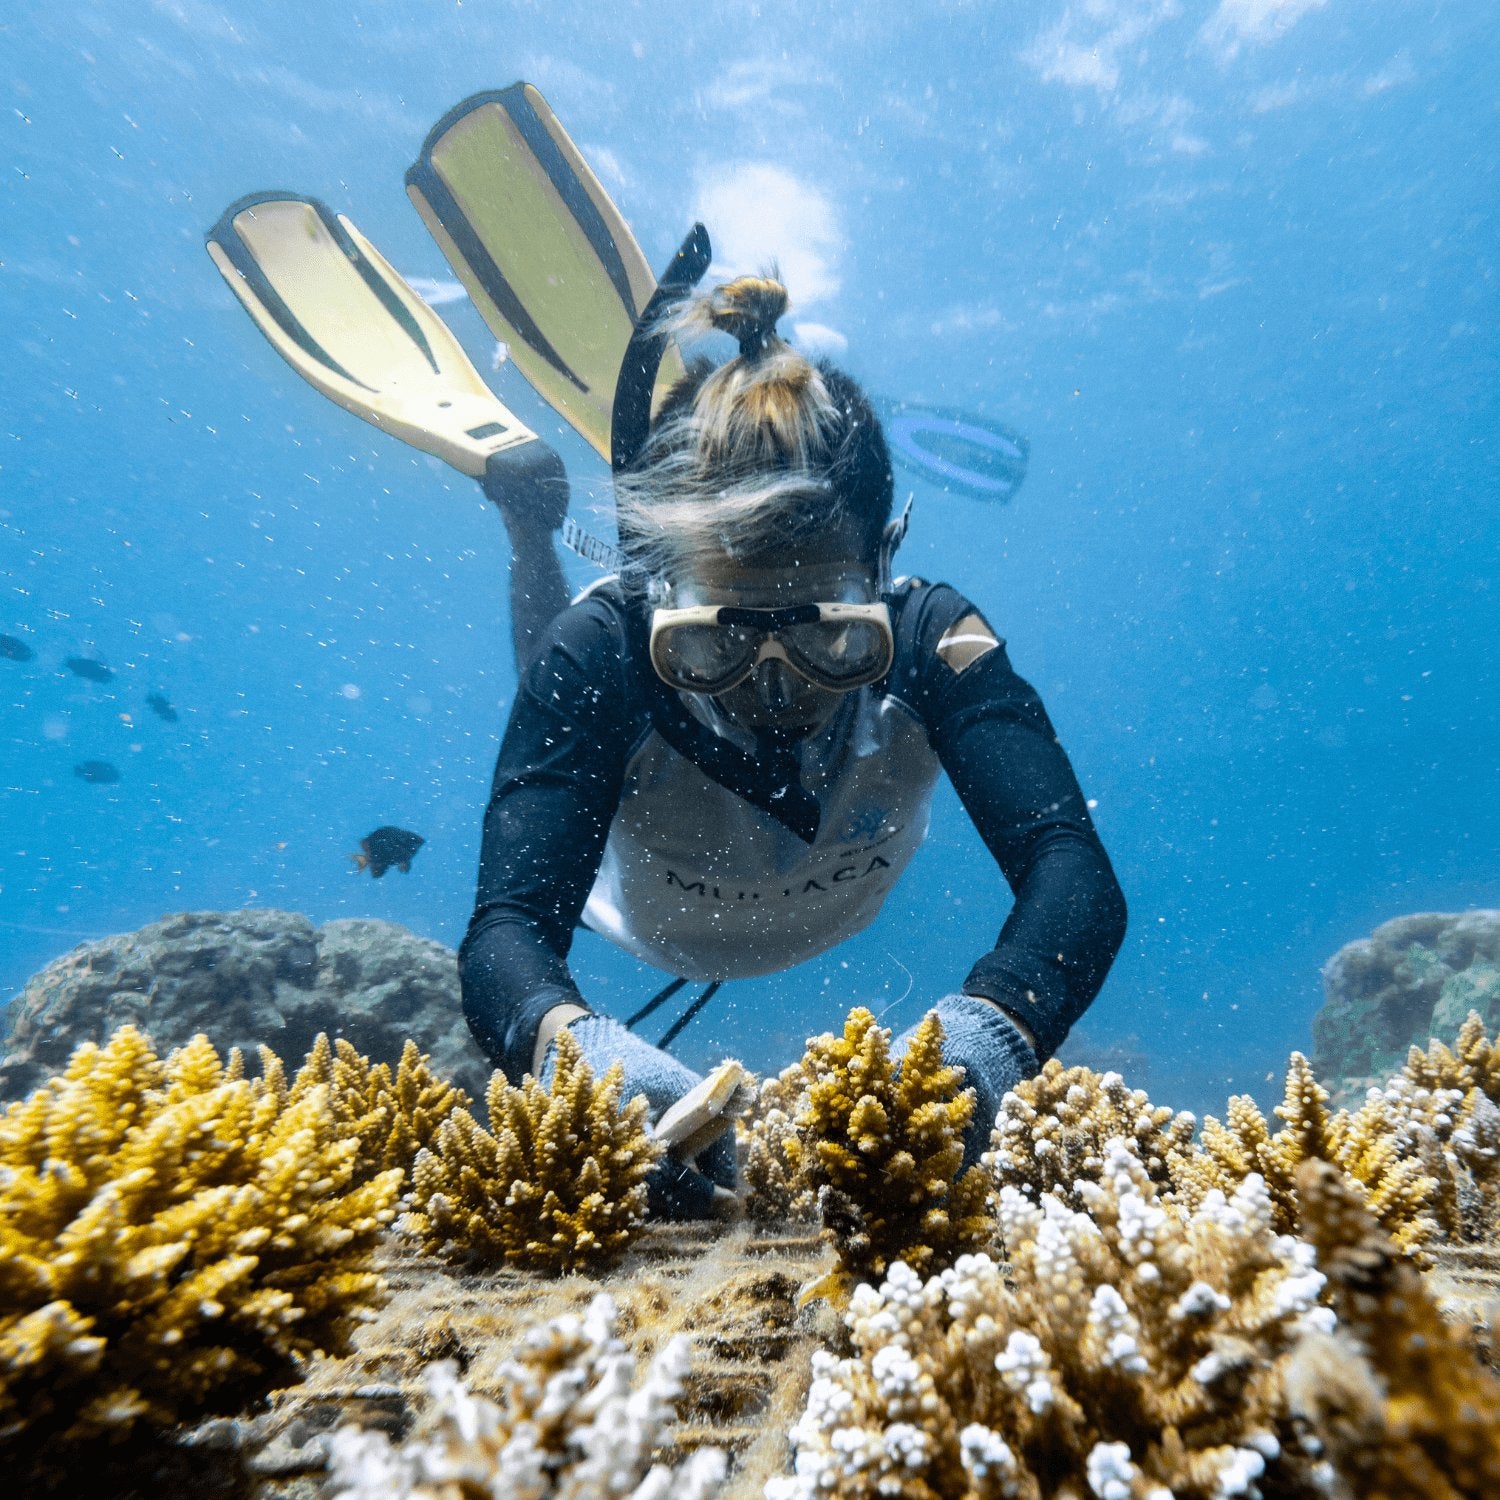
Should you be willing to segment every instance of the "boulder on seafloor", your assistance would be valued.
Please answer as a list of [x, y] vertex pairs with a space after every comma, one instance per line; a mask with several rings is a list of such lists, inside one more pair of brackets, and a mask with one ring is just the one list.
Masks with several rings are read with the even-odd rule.
[[133, 932], [83, 944], [34, 975], [0, 1020], [0, 1098], [17, 1098], [64, 1069], [72, 1049], [85, 1040], [101, 1043], [121, 1024], [132, 1022], [164, 1053], [204, 1031], [221, 1050], [239, 1046], [254, 1070], [257, 1046], [264, 1043], [295, 1067], [320, 1031], [347, 1039], [371, 1060], [397, 1063], [406, 1037], [414, 1038], [436, 1072], [481, 1099], [492, 1069], [473, 1041], [463, 1018], [455, 952], [392, 923], [373, 919], [339, 919], [318, 927], [301, 914], [272, 910], [176, 913]]
[[1313, 1020], [1316, 1073], [1325, 1080], [1378, 1079], [1399, 1070], [1411, 1045], [1425, 1046], [1433, 1035], [1452, 1039], [1470, 1010], [1477, 1010], [1491, 1033], [1500, 1027], [1500, 910], [1476, 910], [1457, 914], [1421, 913], [1399, 917], [1377, 927], [1371, 936], [1343, 946], [1323, 967], [1325, 1002]]

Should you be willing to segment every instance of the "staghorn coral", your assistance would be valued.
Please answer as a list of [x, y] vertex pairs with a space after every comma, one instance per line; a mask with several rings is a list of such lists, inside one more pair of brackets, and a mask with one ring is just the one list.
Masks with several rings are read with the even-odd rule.
[[412, 1208], [402, 1224], [432, 1248], [559, 1273], [598, 1263], [621, 1250], [646, 1218], [646, 1177], [663, 1151], [646, 1127], [647, 1102], [639, 1096], [620, 1109], [623, 1072], [617, 1064], [597, 1081], [569, 1031], [558, 1033], [554, 1078], [549, 1091], [528, 1075], [520, 1088], [510, 1087], [501, 1071], [493, 1074], [486, 1099], [491, 1131], [483, 1129], [466, 1109], [458, 1108], [438, 1128], [434, 1149], [419, 1150], [412, 1172]]
[[1000, 1185], [1011, 1184], [1035, 1199], [1051, 1191], [1076, 1208], [1082, 1205], [1073, 1187], [1077, 1181], [1099, 1181], [1106, 1141], [1126, 1138], [1156, 1186], [1170, 1201], [1175, 1163], [1194, 1152], [1195, 1116], [1152, 1105], [1144, 1091], [1128, 1089], [1118, 1072], [1099, 1074], [1083, 1066], [1067, 1067], [1052, 1058], [1037, 1076], [1023, 1082], [1004, 1096], [992, 1140], [992, 1151], [982, 1159]]
[[663, 1442], [682, 1396], [690, 1354], [686, 1337], [674, 1337], [656, 1354], [638, 1388], [631, 1390], [634, 1360], [616, 1334], [616, 1309], [609, 1295], [599, 1294], [582, 1317], [569, 1313], [527, 1333], [517, 1354], [500, 1368], [498, 1402], [468, 1392], [450, 1361], [433, 1366], [426, 1375], [433, 1406], [426, 1434], [395, 1448], [381, 1432], [344, 1428], [331, 1435], [330, 1466], [334, 1500], [604, 1500], [608, 1497], [648, 1500], [704, 1500], [718, 1489], [727, 1465], [720, 1450], [700, 1447], [677, 1469], [650, 1463], [652, 1452]]
[[1389, 1112], [1372, 1107], [1355, 1113], [1327, 1110], [1328, 1097], [1303, 1053], [1293, 1051], [1289, 1061], [1283, 1103], [1274, 1111], [1284, 1124], [1274, 1135], [1251, 1097], [1244, 1095], [1232, 1097], [1223, 1123], [1211, 1115], [1204, 1119], [1200, 1152], [1177, 1157], [1172, 1165], [1177, 1190], [1187, 1207], [1195, 1207], [1212, 1188], [1230, 1192], [1252, 1172], [1262, 1175], [1273, 1204], [1277, 1229], [1288, 1233], [1298, 1221], [1296, 1174], [1303, 1161], [1319, 1159], [1333, 1163], [1361, 1186], [1375, 1215], [1404, 1251], [1416, 1254], [1440, 1229], [1432, 1209], [1440, 1186], [1426, 1170], [1421, 1155], [1409, 1154]]
[[1479, 1364], [1461, 1331], [1445, 1323], [1415, 1267], [1399, 1255], [1347, 1179], [1326, 1163], [1314, 1160], [1300, 1167], [1297, 1179], [1306, 1236], [1316, 1247], [1339, 1323], [1335, 1332], [1308, 1340], [1291, 1361], [1287, 1384], [1292, 1409], [1307, 1431], [1307, 1446], [1322, 1457], [1322, 1492], [1336, 1500], [1395, 1500], [1419, 1496], [1429, 1500], [1477, 1500], [1500, 1493], [1500, 1379]]
[[793, 1163], [787, 1147], [797, 1134], [796, 1120], [804, 1110], [812, 1079], [802, 1059], [772, 1078], [760, 1081], [749, 1109], [737, 1122], [740, 1179], [744, 1187], [745, 1214], [754, 1222], [762, 1224], [814, 1220], [817, 1215], [816, 1190], [801, 1169]]
[[263, 1074], [273, 1086], [284, 1089], [289, 1100], [297, 1100], [316, 1087], [326, 1087], [333, 1116], [360, 1141], [356, 1168], [361, 1180], [395, 1167], [409, 1173], [419, 1150], [433, 1147], [442, 1124], [458, 1109], [470, 1106], [466, 1093], [435, 1076], [413, 1040], [407, 1039], [394, 1078], [388, 1063], [373, 1064], [343, 1037], [331, 1043], [326, 1033], [319, 1033], [300, 1070], [287, 1089], [284, 1070], [269, 1049], [261, 1049]]
[[353, 1186], [357, 1140], [341, 1128], [320, 1085], [292, 1102], [265, 1080], [247, 1080], [237, 1052], [225, 1063], [202, 1035], [161, 1061], [140, 1031], [125, 1025], [104, 1044], [78, 1047], [64, 1072], [4, 1111], [0, 1127], [0, 1440], [37, 1453], [58, 1442], [122, 1436], [139, 1422], [157, 1427], [240, 1404], [290, 1376], [299, 1360], [317, 1350], [339, 1351], [383, 1288], [369, 1266], [378, 1230], [390, 1221], [401, 1174], [390, 1170]]
[[973, 1114], [973, 1094], [961, 1089], [961, 1070], [942, 1064], [942, 1023], [931, 1012], [919, 1027], [899, 1068], [889, 1058], [889, 1030], [879, 1027], [870, 1011], [860, 1006], [849, 1013], [842, 1038], [827, 1034], [812, 1040], [803, 1064], [812, 1080], [796, 1123], [797, 1134], [785, 1142], [786, 1159], [818, 1192], [818, 1208], [839, 1260], [835, 1270], [808, 1292], [842, 1298], [859, 1279], [883, 1275], [898, 1258], [924, 1273], [940, 1269], [959, 1255], [988, 1243], [995, 1227], [986, 1212], [988, 1185], [983, 1168], [975, 1167], [960, 1175], [964, 1130]]
[[797, 1449], [795, 1477], [773, 1481], [767, 1500], [892, 1496], [897, 1500], [1083, 1500], [1197, 1500], [1263, 1493], [1311, 1497], [1311, 1460], [1285, 1446], [1290, 1433], [1282, 1393], [1283, 1371], [1308, 1330], [1331, 1328], [1310, 1246], [1275, 1232], [1265, 1185], [1252, 1175], [1228, 1201], [1215, 1191], [1189, 1220], [1165, 1207], [1149, 1172], [1126, 1140], [1106, 1143], [1100, 1180], [1076, 1188], [1088, 1211], [1076, 1211], [1052, 1192], [1033, 1202], [1012, 1185], [1001, 1189], [1000, 1218], [1012, 1259], [1003, 1271], [986, 1255], [968, 1256], [926, 1282], [904, 1264], [894, 1264], [880, 1288], [859, 1287], [846, 1316], [854, 1350], [849, 1358], [819, 1353], [805, 1413], [790, 1434]]

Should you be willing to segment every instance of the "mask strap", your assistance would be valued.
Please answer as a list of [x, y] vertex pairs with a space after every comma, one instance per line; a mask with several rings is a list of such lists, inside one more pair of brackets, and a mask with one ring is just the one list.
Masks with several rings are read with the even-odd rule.
[[906, 503], [898, 516], [887, 524], [882, 533], [879, 549], [877, 569], [877, 589], [882, 596], [890, 594], [893, 589], [893, 560], [908, 531], [914, 494], [909, 493]]

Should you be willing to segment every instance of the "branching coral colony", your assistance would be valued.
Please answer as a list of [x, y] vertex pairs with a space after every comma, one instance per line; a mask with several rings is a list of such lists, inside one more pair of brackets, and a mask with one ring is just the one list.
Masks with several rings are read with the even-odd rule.
[[1126, 1139], [1158, 1189], [1170, 1200], [1182, 1158], [1192, 1155], [1196, 1117], [1152, 1105], [1144, 1091], [1130, 1089], [1117, 1073], [1098, 1074], [1085, 1067], [1066, 1068], [1054, 1058], [1037, 1075], [1006, 1095], [994, 1129], [992, 1150], [983, 1160], [1000, 1181], [1022, 1189], [1035, 1199], [1050, 1191], [1079, 1208], [1074, 1183], [1100, 1181], [1107, 1141]]
[[1298, 1170], [1304, 1161], [1325, 1159], [1358, 1184], [1374, 1217], [1400, 1248], [1425, 1263], [1426, 1247], [1437, 1240], [1485, 1240], [1500, 1230], [1500, 1047], [1486, 1039], [1481, 1018], [1472, 1013], [1452, 1050], [1436, 1042], [1429, 1053], [1414, 1048], [1402, 1073], [1370, 1093], [1358, 1111], [1328, 1111], [1328, 1096], [1300, 1052], [1290, 1058], [1283, 1102], [1275, 1112], [1283, 1124], [1274, 1133], [1250, 1096], [1232, 1097], [1223, 1123], [1209, 1115], [1195, 1143], [1193, 1117], [1153, 1106], [1143, 1092], [1129, 1090], [1116, 1074], [1097, 1075], [1084, 1068], [1063, 1069], [1055, 1060], [1004, 1098], [987, 1163], [998, 1185], [1010, 1184], [1034, 1197], [1051, 1190], [1078, 1206], [1073, 1184], [1098, 1180], [1102, 1142], [1117, 1135], [1130, 1140], [1165, 1202], [1191, 1212], [1213, 1189], [1229, 1195], [1254, 1172], [1266, 1182], [1278, 1232], [1292, 1231], [1299, 1217]]
[[546, 1500], [606, 1500], [703, 1500], [716, 1491], [727, 1467], [721, 1451], [702, 1447], [675, 1468], [651, 1461], [677, 1411], [689, 1358], [687, 1339], [678, 1335], [660, 1350], [633, 1391], [634, 1360], [616, 1335], [616, 1310], [610, 1297], [600, 1294], [582, 1318], [569, 1314], [531, 1331], [499, 1372], [499, 1402], [469, 1393], [448, 1361], [432, 1367], [427, 1376], [432, 1403], [423, 1433], [395, 1448], [382, 1433], [345, 1428], [334, 1433], [329, 1450], [333, 1500]]
[[1279, 1500], [1478, 1500], [1500, 1492], [1500, 1380], [1481, 1366], [1460, 1332], [1444, 1324], [1417, 1271], [1377, 1226], [1353, 1181], [1326, 1162], [1306, 1162], [1297, 1175], [1309, 1243], [1274, 1232], [1271, 1197], [1252, 1173], [1229, 1201], [1215, 1188], [1190, 1217], [1168, 1209], [1129, 1142], [1106, 1143], [1100, 1181], [1077, 1186], [1084, 1212], [1048, 1192], [1035, 1204], [1011, 1186], [1001, 1192], [1000, 1217], [1011, 1256], [1004, 1272], [986, 1256], [969, 1256], [927, 1282], [898, 1262], [879, 1287], [860, 1286], [847, 1311], [853, 1356], [818, 1353], [805, 1414], [793, 1429], [795, 1476], [768, 1485], [768, 1500], [895, 1497], [904, 1500], [1223, 1500], [1234, 1495]]
[[990, 1497], [1131, 1500], [1197, 1500], [1251, 1494], [1270, 1464], [1289, 1476], [1288, 1494], [1314, 1493], [1300, 1478], [1312, 1462], [1284, 1451], [1290, 1430], [1282, 1389], [1286, 1363], [1305, 1330], [1331, 1326], [1311, 1248], [1275, 1232], [1264, 1183], [1252, 1176], [1229, 1201], [1215, 1192], [1189, 1221], [1169, 1211], [1131, 1143], [1119, 1138], [1104, 1144], [1099, 1182], [1080, 1184], [1081, 1212], [1050, 1192], [1034, 1203], [1014, 1187], [1001, 1189], [999, 1217], [1011, 1260], [1004, 1270], [986, 1255], [968, 1256], [926, 1282], [903, 1264], [893, 1265], [882, 1285], [857, 1289], [847, 1313], [853, 1356], [817, 1355], [806, 1412], [791, 1434], [797, 1449], [795, 1478], [774, 1482], [770, 1500], [807, 1500], [824, 1495], [932, 1500]]
[[[434, 1075], [414, 1041], [407, 1039], [394, 1078], [388, 1063], [373, 1064], [344, 1038], [332, 1042], [320, 1032], [288, 1092], [288, 1099], [297, 1100], [319, 1085], [327, 1088], [330, 1108], [340, 1124], [348, 1127], [359, 1139], [358, 1169], [361, 1179], [396, 1166], [409, 1173], [418, 1151], [434, 1146], [440, 1126], [457, 1110], [471, 1103], [464, 1091]], [[263, 1076], [276, 1087], [283, 1087], [284, 1071], [274, 1053], [261, 1049]]]
[[796, 1121], [805, 1110], [812, 1081], [805, 1058], [785, 1068], [777, 1077], [760, 1081], [747, 1112], [737, 1122], [741, 1180], [744, 1190], [747, 1215], [758, 1224], [774, 1224], [789, 1221], [810, 1221], [817, 1217], [816, 1190], [792, 1157], [797, 1154], [792, 1147], [798, 1133]]
[[[1248, 1099], [1233, 1101], [1227, 1126], [1210, 1122], [1205, 1148], [1192, 1142], [1193, 1117], [1156, 1108], [1116, 1077], [1053, 1065], [1006, 1097], [986, 1164], [995, 1175], [1005, 1267], [976, 1254], [929, 1278], [893, 1259], [880, 1286], [860, 1285], [846, 1313], [853, 1356], [817, 1355], [807, 1409], [793, 1431], [797, 1474], [768, 1486], [769, 1500], [823, 1496], [963, 1500], [1210, 1500], [1239, 1495], [1277, 1500], [1487, 1497], [1500, 1492], [1500, 1381], [1483, 1368], [1463, 1333], [1444, 1324], [1410, 1255], [1430, 1236], [1492, 1226], [1500, 1155], [1500, 1051], [1472, 1015], [1453, 1050], [1435, 1044], [1354, 1113], [1331, 1114], [1305, 1060], [1294, 1054], [1275, 1135]], [[855, 1013], [842, 1048], [812, 1043], [797, 1133], [776, 1147], [791, 1164], [819, 1160], [818, 1126], [836, 1127], [833, 1166], [844, 1168], [865, 1078], [889, 1079], [869, 1022]]]
[[662, 1151], [646, 1129], [647, 1102], [639, 1096], [621, 1108], [622, 1071], [617, 1064], [597, 1081], [567, 1030], [558, 1035], [554, 1077], [549, 1091], [527, 1075], [521, 1088], [510, 1088], [503, 1073], [494, 1073], [486, 1096], [491, 1130], [487, 1131], [460, 1107], [438, 1128], [433, 1149], [419, 1151], [413, 1170], [412, 1209], [401, 1222], [432, 1249], [559, 1273], [598, 1264], [622, 1249], [645, 1221], [646, 1178]]
[[225, 1063], [201, 1035], [162, 1062], [140, 1032], [126, 1025], [103, 1046], [81, 1045], [65, 1071], [0, 1116], [0, 1442], [13, 1451], [55, 1450], [56, 1443], [123, 1435], [137, 1423], [167, 1425], [215, 1410], [232, 1410], [294, 1373], [296, 1361], [317, 1350], [339, 1351], [381, 1289], [370, 1260], [379, 1231], [391, 1220], [402, 1173], [394, 1168], [356, 1178], [360, 1139], [335, 1117], [326, 1083], [288, 1092], [278, 1066], [266, 1079], [246, 1079], [237, 1052]]
[[1359, 1113], [1377, 1113], [1409, 1153], [1418, 1156], [1437, 1184], [1433, 1209], [1443, 1233], [1455, 1241], [1492, 1240], [1500, 1235], [1500, 1036], [1490, 1041], [1478, 1012], [1469, 1012], [1452, 1049], [1435, 1040], [1427, 1051], [1412, 1047], [1403, 1071], [1379, 1090], [1372, 1090]]
[[1480, 1365], [1461, 1331], [1445, 1323], [1414, 1266], [1393, 1248], [1348, 1178], [1327, 1163], [1311, 1160], [1299, 1169], [1297, 1180], [1305, 1236], [1315, 1245], [1339, 1324], [1332, 1333], [1306, 1340], [1294, 1356], [1286, 1379], [1291, 1410], [1305, 1433], [1304, 1445], [1321, 1459], [1314, 1477], [1332, 1500], [1377, 1500], [1409, 1496], [1432, 1500], [1456, 1500], [1500, 1494], [1500, 1379]]
[[924, 1271], [942, 1269], [962, 1253], [988, 1243], [994, 1227], [985, 1207], [989, 1187], [982, 1167], [960, 1173], [964, 1130], [973, 1114], [973, 1094], [962, 1090], [961, 1070], [942, 1064], [942, 1025], [934, 1013], [921, 1024], [899, 1069], [889, 1056], [889, 1034], [866, 1008], [850, 1012], [841, 1038], [828, 1034], [811, 1040], [803, 1065], [811, 1080], [796, 1121], [797, 1133], [783, 1144], [791, 1169], [817, 1191], [818, 1207], [839, 1259], [835, 1271], [808, 1291], [841, 1300], [859, 1279], [882, 1275], [897, 1258]]
[[[1333, 1113], [1306, 1063], [1294, 1055], [1276, 1133], [1245, 1099], [1194, 1145], [1191, 1117], [1156, 1108], [1116, 1077], [1052, 1065], [1006, 1098], [986, 1167], [957, 1177], [972, 1100], [941, 1056], [941, 1027], [929, 1016], [898, 1070], [875, 1018], [860, 1009], [761, 1094], [761, 1189], [784, 1214], [816, 1197], [840, 1264], [816, 1290], [848, 1302], [846, 1355], [817, 1354], [807, 1410], [794, 1429], [796, 1475], [770, 1484], [768, 1500], [821, 1496], [1055, 1500], [1370, 1500], [1500, 1494], [1500, 1383], [1438, 1314], [1409, 1255], [1430, 1238], [1493, 1235], [1500, 1175], [1500, 1050], [1473, 1015], [1451, 1049], [1435, 1043], [1353, 1113]], [[316, 1350], [340, 1351], [380, 1290], [370, 1257], [414, 1151], [416, 1185], [408, 1224], [431, 1244], [549, 1271], [592, 1265], [622, 1247], [645, 1217], [645, 1179], [658, 1155], [640, 1099], [621, 1106], [618, 1070], [596, 1081], [564, 1031], [552, 1088], [491, 1081], [487, 1132], [410, 1047], [395, 1074], [322, 1037], [294, 1079], [268, 1051], [258, 1080], [199, 1037], [164, 1060], [129, 1026], [0, 1116], [0, 1452], [65, 1454], [74, 1442], [242, 1407]], [[674, 1470], [649, 1462], [682, 1391], [686, 1346], [667, 1346], [637, 1389], [606, 1303], [532, 1333], [505, 1371], [499, 1405], [467, 1393], [450, 1369], [433, 1372], [431, 1430], [398, 1450], [370, 1435], [342, 1435], [332, 1450], [342, 1496], [708, 1496], [722, 1478], [723, 1460], [705, 1451]], [[1006, 1265], [967, 1251], [1003, 1243]]]
[[1231, 1098], [1224, 1124], [1211, 1116], [1204, 1120], [1201, 1153], [1182, 1159], [1178, 1182], [1190, 1207], [1211, 1186], [1229, 1187], [1253, 1170], [1264, 1175], [1276, 1209], [1278, 1228], [1291, 1229], [1297, 1221], [1296, 1173], [1303, 1161], [1328, 1160], [1361, 1184], [1380, 1223], [1404, 1250], [1417, 1251], [1439, 1228], [1430, 1211], [1437, 1185], [1418, 1157], [1406, 1149], [1385, 1114], [1370, 1107], [1351, 1115], [1346, 1111], [1328, 1112], [1328, 1092], [1318, 1083], [1304, 1054], [1294, 1051], [1289, 1062], [1283, 1102], [1275, 1111], [1284, 1126], [1274, 1134], [1248, 1095]]

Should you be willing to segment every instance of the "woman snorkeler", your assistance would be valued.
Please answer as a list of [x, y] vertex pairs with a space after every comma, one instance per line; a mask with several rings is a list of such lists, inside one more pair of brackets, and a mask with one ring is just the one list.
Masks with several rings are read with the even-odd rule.
[[[671, 974], [711, 983], [783, 970], [833, 947], [871, 923], [925, 835], [935, 780], [945, 772], [1015, 897], [994, 948], [934, 985], [945, 1061], [962, 1066], [978, 1098], [964, 1161], [979, 1159], [1003, 1094], [1050, 1057], [1096, 995], [1124, 936], [1125, 902], [1074, 775], [1036, 691], [1013, 671], [1003, 643], [974, 604], [950, 585], [890, 576], [903, 521], [892, 522], [893, 482], [888, 448], [870, 403], [850, 376], [796, 352], [775, 331], [788, 295], [777, 280], [743, 277], [684, 305], [671, 331], [729, 333], [740, 349], [722, 366], [693, 362], [645, 430], [653, 363], [648, 367], [639, 444], [616, 463], [617, 522], [629, 568], [569, 604], [551, 537], [568, 508], [562, 464], [539, 444], [531, 474], [493, 490], [513, 540], [512, 608], [523, 667], [485, 814], [477, 903], [459, 954], [465, 1017], [481, 1048], [511, 1077], [548, 1074], [555, 1036], [565, 1025], [596, 1072], [621, 1062], [625, 1097], [645, 1093], [654, 1119], [701, 1080], [688, 1067], [590, 1006], [567, 968], [574, 928], [580, 923]], [[735, 1204], [732, 1132], [686, 1163], [668, 1157], [650, 1181], [654, 1214], [700, 1218]]]

